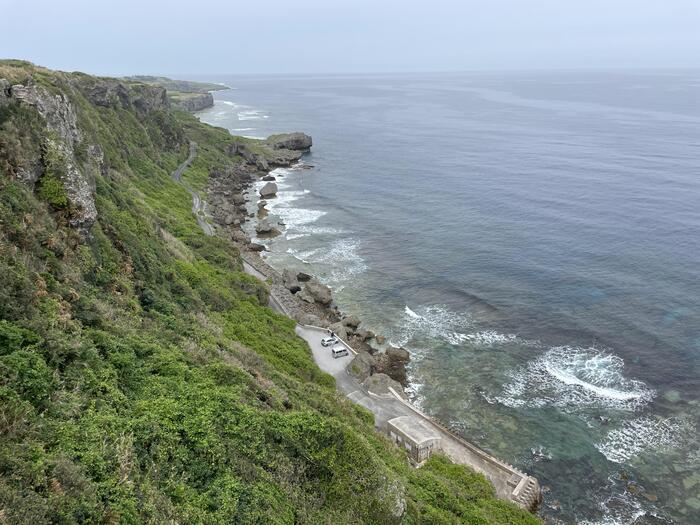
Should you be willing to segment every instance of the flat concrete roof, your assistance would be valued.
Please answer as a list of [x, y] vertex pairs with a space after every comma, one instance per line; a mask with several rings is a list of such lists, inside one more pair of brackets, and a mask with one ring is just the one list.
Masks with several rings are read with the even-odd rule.
[[418, 417], [406, 416], [399, 416], [388, 421], [389, 424], [402, 432], [418, 445], [430, 440], [440, 439], [439, 433], [427, 425]]

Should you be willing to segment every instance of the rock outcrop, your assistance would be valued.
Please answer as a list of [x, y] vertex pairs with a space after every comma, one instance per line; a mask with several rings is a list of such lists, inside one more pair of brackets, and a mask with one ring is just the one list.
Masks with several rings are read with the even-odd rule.
[[288, 269], [285, 269], [282, 274], [283, 282], [284, 286], [292, 293], [294, 294], [298, 292], [302, 289], [293, 271]]
[[102, 151], [99, 146], [91, 145], [87, 147], [87, 159], [82, 165], [78, 160], [75, 153], [76, 147], [83, 145], [83, 138], [77, 124], [77, 118], [74, 107], [66, 94], [49, 92], [46, 88], [30, 83], [26, 85], [14, 85], [3, 89], [6, 95], [7, 102], [12, 101], [35, 109], [45, 122], [47, 130], [43, 145], [43, 156], [39, 169], [35, 171], [27, 171], [24, 182], [34, 185], [41, 176], [50, 171], [64, 189], [69, 208], [69, 223], [82, 231], [87, 232], [97, 218], [97, 211], [94, 198], [96, 174], [105, 169]]
[[374, 357], [367, 353], [368, 352], [360, 351], [353, 359], [346, 369], [348, 373], [362, 383], [374, 372], [376, 365]]
[[259, 191], [259, 193], [262, 198], [267, 199], [275, 197], [278, 190], [276, 183], [272, 182], [267, 182]]
[[257, 234], [262, 237], [272, 237], [276, 236], [280, 234], [280, 232], [274, 225], [270, 223], [266, 220], [262, 220], [257, 223], [255, 230]]
[[212, 93], [170, 93], [169, 99], [173, 107], [190, 112], [196, 112], [214, 106], [214, 101]]
[[328, 307], [332, 301], [332, 294], [329, 287], [317, 281], [310, 281], [306, 283], [305, 282], [304, 291], [312, 297], [315, 302]]
[[300, 132], [294, 132], [283, 134], [273, 135], [267, 138], [266, 142], [275, 149], [285, 149], [299, 151], [306, 151], [312, 147], [312, 137]]
[[141, 118], [155, 111], [161, 111], [169, 109], [170, 105], [165, 88], [156, 85], [136, 84], [128, 84], [117, 79], [88, 77], [76, 83], [76, 86], [89, 101], [98, 106], [120, 109], [133, 109]]

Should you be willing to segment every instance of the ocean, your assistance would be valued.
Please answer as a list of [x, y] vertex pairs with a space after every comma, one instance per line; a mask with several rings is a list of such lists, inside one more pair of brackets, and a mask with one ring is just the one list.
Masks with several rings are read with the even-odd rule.
[[215, 106], [198, 114], [202, 120], [243, 136], [263, 137], [276, 132], [303, 131], [313, 136], [314, 146], [304, 161], [314, 169], [276, 169], [280, 194], [268, 206], [272, 219], [283, 223], [283, 235], [266, 242], [270, 264], [310, 272], [331, 286], [340, 309], [359, 315], [365, 326], [411, 351], [410, 375], [415, 403], [491, 453], [537, 476], [545, 492], [541, 513], [548, 523], [613, 524], [700, 524], [700, 92], [700, 71], [594, 71], [326, 76], [212, 76], [205, 79], [225, 83], [234, 89], [215, 93]]

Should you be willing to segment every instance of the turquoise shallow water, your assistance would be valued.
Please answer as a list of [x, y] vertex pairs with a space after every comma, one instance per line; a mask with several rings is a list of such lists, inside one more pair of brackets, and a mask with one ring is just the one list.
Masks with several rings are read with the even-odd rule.
[[697, 433], [700, 405], [700, 71], [669, 72], [412, 75], [336, 77], [215, 77], [235, 89], [215, 94], [216, 106], [199, 114], [204, 121], [229, 128], [235, 134], [262, 137], [277, 131], [304, 130], [315, 137], [310, 170], [278, 170], [280, 195], [271, 205], [271, 215], [285, 224], [284, 235], [269, 243], [271, 264], [309, 270], [330, 284], [342, 309], [359, 314], [369, 326], [412, 351], [411, 374], [417, 403], [485, 448], [536, 475], [547, 488], [542, 513], [552, 523], [700, 523], [700, 456]]

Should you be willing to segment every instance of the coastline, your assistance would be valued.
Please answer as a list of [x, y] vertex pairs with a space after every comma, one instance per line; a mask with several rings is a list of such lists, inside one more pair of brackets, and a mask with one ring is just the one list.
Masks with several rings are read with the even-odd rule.
[[[434, 433], [441, 449], [453, 462], [464, 464], [485, 475], [492, 483], [499, 498], [511, 501], [528, 511], [536, 512], [543, 497], [537, 479], [498, 459], [469, 442], [448, 424], [427, 415], [409, 401], [406, 392], [411, 390], [406, 370], [411, 355], [406, 349], [387, 344], [384, 336], [359, 328], [362, 322], [357, 316], [344, 314], [333, 301], [331, 289], [311, 275], [273, 267], [262, 255], [267, 248], [253, 239], [243, 229], [244, 224], [254, 225], [257, 240], [275, 237], [281, 232], [267, 222], [266, 200], [276, 198], [275, 169], [285, 166], [290, 172], [310, 168], [302, 161], [312, 144], [311, 137], [298, 133], [271, 136], [258, 142], [234, 140], [229, 153], [242, 157], [246, 163], [225, 174], [217, 174], [207, 188], [207, 200], [212, 200], [211, 217], [219, 230], [228, 234], [239, 249], [245, 272], [269, 284], [268, 302], [271, 308], [297, 322], [297, 333], [307, 341], [320, 368], [335, 377], [338, 387], [349, 399], [374, 413], [376, 430], [385, 435], [390, 434], [388, 417], [407, 417], [416, 424], [421, 420]], [[338, 369], [338, 361], [328, 368], [323, 361], [328, 359], [328, 351], [320, 346], [320, 338], [329, 332], [336, 334], [341, 345], [349, 351], [347, 361]], [[221, 187], [234, 187], [234, 193]], [[257, 208], [257, 213], [251, 212], [250, 207]], [[261, 187], [255, 182], [266, 182]]]

